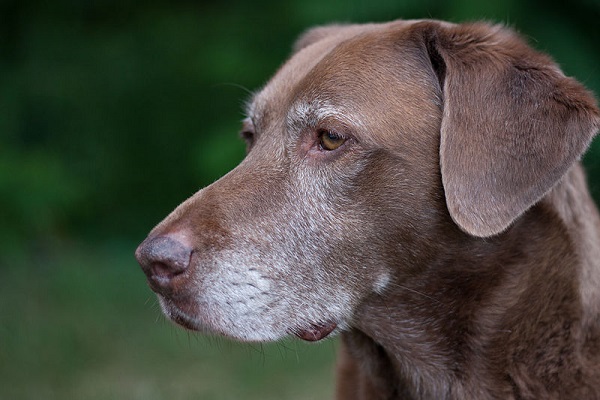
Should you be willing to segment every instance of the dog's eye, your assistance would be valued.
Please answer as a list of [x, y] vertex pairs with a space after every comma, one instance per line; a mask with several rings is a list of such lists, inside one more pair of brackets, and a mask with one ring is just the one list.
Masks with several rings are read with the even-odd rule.
[[244, 141], [248, 144], [251, 144], [254, 140], [254, 132], [247, 130], [243, 130], [240, 134], [240, 135]]
[[240, 135], [245, 142], [246, 144], [246, 153], [248, 153], [252, 147], [252, 146], [254, 142], [254, 132], [252, 131], [244, 130], [240, 132]]
[[246, 145], [246, 153], [248, 153], [252, 147], [255, 137], [254, 127], [251, 121], [249, 119], [244, 121], [242, 129], [240, 133], [241, 138], [245, 141]]
[[338, 134], [335, 132], [328, 130], [320, 130], [318, 133], [319, 141], [319, 145], [322, 150], [328, 151], [332, 151], [337, 149], [345, 143], [347, 139], [343, 136]]

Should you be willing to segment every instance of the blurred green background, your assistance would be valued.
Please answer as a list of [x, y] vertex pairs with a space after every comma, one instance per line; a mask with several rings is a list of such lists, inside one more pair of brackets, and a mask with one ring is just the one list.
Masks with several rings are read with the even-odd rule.
[[[595, 92], [600, 94], [600, 0], [574, 0], [559, 2], [540, 0], [465, 1], [403, 0], [338, 1], [312, 0], [279, 1], [267, 0], [218, 2], [111, 0], [0, 0], [0, 399], [324, 399], [332, 397], [335, 340], [310, 346], [294, 341], [268, 345], [242, 345], [185, 332], [164, 320], [132, 253], [149, 229], [182, 200], [235, 166], [243, 156], [243, 144], [238, 138], [242, 105], [250, 90], [260, 87], [288, 55], [294, 38], [309, 26], [331, 22], [383, 21], [399, 18], [439, 18], [456, 22], [479, 19], [506, 23], [527, 36], [534, 47], [552, 54], [568, 75], [574, 76]], [[595, 197], [600, 199], [600, 150], [597, 140], [585, 159]]]

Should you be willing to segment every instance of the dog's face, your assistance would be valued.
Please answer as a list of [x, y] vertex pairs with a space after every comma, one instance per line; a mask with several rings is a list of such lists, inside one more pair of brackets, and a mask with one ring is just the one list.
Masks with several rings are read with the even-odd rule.
[[[408, 235], [433, 214], [422, 208], [431, 203], [426, 188], [437, 185], [437, 143], [441, 113], [441, 100], [435, 82], [408, 47], [402, 60], [396, 57], [392, 41], [384, 43], [375, 35], [338, 45], [342, 38], [326, 40], [298, 51], [262, 91], [256, 94], [249, 105], [242, 133], [248, 143], [248, 155], [239, 166], [217, 182], [195, 194], [154, 230], [153, 235], [168, 233], [194, 249], [188, 270], [173, 280], [173, 296], [157, 289], [164, 312], [175, 320], [193, 329], [205, 329], [243, 340], [272, 340], [292, 333], [306, 339], [320, 339], [337, 326], [344, 327], [352, 316], [354, 307], [368, 294], [384, 290], [391, 280], [389, 265], [390, 252], [396, 253], [398, 244], [388, 241], [398, 233], [382, 229], [393, 218], [404, 222], [397, 227]], [[421, 152], [422, 162], [411, 162], [398, 149], [414, 154]]]
[[[332, 332], [352, 326], [357, 306], [373, 295], [380, 295], [422, 269], [439, 247], [438, 238], [452, 236], [489, 236], [502, 231], [532, 204], [531, 193], [536, 202], [552, 183], [542, 185], [525, 182], [528, 191], [509, 204], [518, 211], [495, 207], [498, 193], [485, 197], [487, 172], [478, 182], [476, 197], [466, 205], [460, 194], [473, 183], [462, 181], [457, 175], [473, 173], [472, 160], [463, 161], [465, 155], [481, 153], [484, 163], [494, 150], [478, 144], [479, 139], [444, 137], [444, 132], [454, 128], [452, 119], [464, 116], [448, 106], [467, 101], [446, 92], [456, 83], [454, 62], [444, 53], [440, 30], [454, 28], [441, 23], [396, 22], [391, 24], [321, 28], [310, 32], [299, 41], [294, 55], [249, 103], [242, 133], [247, 142], [248, 155], [236, 169], [184, 202], [152, 231], [136, 253], [167, 316], [191, 329], [211, 332], [246, 341], [274, 340], [292, 334], [306, 340], [319, 340]], [[586, 133], [563, 162], [558, 162], [547, 182], [556, 180], [588, 144], [591, 133]], [[470, 117], [463, 117], [458, 131], [470, 130]], [[487, 222], [486, 213], [491, 206], [498, 221]], [[475, 149], [462, 153], [463, 145], [472, 142]], [[477, 117], [473, 124], [484, 125], [490, 121]], [[523, 179], [506, 177], [509, 182]]]

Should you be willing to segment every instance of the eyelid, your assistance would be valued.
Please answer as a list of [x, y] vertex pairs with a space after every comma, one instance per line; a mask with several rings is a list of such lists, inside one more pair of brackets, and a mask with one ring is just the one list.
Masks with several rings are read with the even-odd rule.
[[239, 134], [241, 138], [245, 141], [246, 145], [246, 153], [250, 153], [249, 152], [253, 146], [255, 139], [256, 134], [254, 125], [251, 118], [245, 118], [242, 122], [242, 128]]
[[321, 136], [325, 134], [328, 134], [337, 138], [346, 140], [348, 139], [348, 135], [333, 129], [318, 129], [317, 132], [318, 136]]
[[249, 116], [242, 121], [242, 131], [249, 131], [254, 132], [255, 130], [254, 124], [251, 118]]
[[240, 136], [245, 139], [245, 140], [250, 139], [255, 135], [255, 129], [254, 125], [251, 120], [251, 119], [247, 118], [242, 121], [242, 127], [240, 132]]

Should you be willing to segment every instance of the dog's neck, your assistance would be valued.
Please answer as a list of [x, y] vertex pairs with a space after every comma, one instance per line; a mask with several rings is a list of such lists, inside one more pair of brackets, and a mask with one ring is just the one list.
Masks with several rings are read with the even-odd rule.
[[[524, 390], [528, 381], [540, 381], [545, 386], [555, 377], [547, 369], [549, 365], [569, 364], [580, 355], [572, 347], [574, 336], [585, 335], [598, 338], [598, 325], [590, 326], [585, 320], [597, 320], [597, 312], [589, 319], [582, 313], [582, 302], [594, 300], [586, 298], [581, 278], [596, 280], [600, 278], [598, 265], [590, 265], [587, 271], [579, 271], [586, 249], [572, 237], [571, 224], [589, 224], [571, 209], [569, 213], [558, 211], [550, 203], [553, 196], [569, 196], [570, 190], [559, 186], [544, 201], [535, 207], [508, 231], [492, 239], [465, 239], [436, 245], [437, 254], [413, 276], [391, 284], [383, 294], [371, 296], [361, 307], [354, 330], [344, 334], [343, 341], [356, 365], [364, 396], [355, 398], [383, 399], [402, 398], [467, 399], [506, 398]], [[598, 238], [597, 221], [592, 220], [587, 229], [594, 229]], [[598, 352], [597, 346], [584, 351]]]

